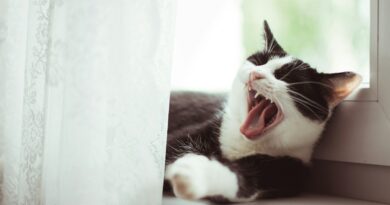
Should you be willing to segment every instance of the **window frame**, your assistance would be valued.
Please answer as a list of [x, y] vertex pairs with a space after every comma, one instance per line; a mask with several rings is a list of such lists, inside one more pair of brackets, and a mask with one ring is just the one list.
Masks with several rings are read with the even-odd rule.
[[385, 23], [390, 17], [390, 2], [383, 0], [371, 0], [371, 38], [370, 59], [371, 73], [370, 88], [363, 88], [359, 89], [348, 99], [340, 104], [336, 110], [325, 131], [323, 137], [314, 154], [314, 159], [343, 162], [360, 163], [374, 165], [390, 166], [390, 92], [385, 88], [390, 87], [390, 81], [385, 78], [390, 75], [390, 38], [390, 25]]
[[373, 101], [378, 101], [378, 20], [379, 16], [378, 15], [379, 5], [378, 0], [371, 0], [370, 3], [370, 52], [369, 56], [370, 64], [370, 79], [369, 83], [362, 83], [360, 87], [345, 100], [348, 101], [360, 101], [360, 102], [364, 101], [368, 102]]

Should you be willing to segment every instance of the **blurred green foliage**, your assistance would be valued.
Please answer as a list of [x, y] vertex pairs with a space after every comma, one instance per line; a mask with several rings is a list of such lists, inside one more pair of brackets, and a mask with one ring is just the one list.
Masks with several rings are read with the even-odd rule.
[[[263, 20], [267, 20], [277, 40], [285, 50], [294, 56], [306, 59], [310, 62], [322, 67], [342, 66], [346, 65], [355, 67], [361, 73], [368, 75], [366, 71], [369, 66], [370, 18], [370, 0], [329, 0], [325, 1], [321, 0], [242, 0], [241, 4], [243, 33], [243, 42], [246, 55], [250, 55], [256, 51], [261, 50], [263, 45], [262, 32]], [[341, 52], [345, 54], [340, 56]]]

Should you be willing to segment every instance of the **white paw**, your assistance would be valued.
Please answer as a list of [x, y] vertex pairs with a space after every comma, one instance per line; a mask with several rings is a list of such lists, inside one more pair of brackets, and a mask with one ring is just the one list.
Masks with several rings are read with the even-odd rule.
[[170, 180], [174, 193], [177, 197], [185, 199], [189, 199], [193, 200], [196, 199], [200, 199], [207, 196], [208, 188], [207, 176], [207, 172], [210, 161], [207, 157], [199, 155], [192, 154], [188, 154], [176, 160], [173, 164], [168, 166], [166, 171], [165, 178]]

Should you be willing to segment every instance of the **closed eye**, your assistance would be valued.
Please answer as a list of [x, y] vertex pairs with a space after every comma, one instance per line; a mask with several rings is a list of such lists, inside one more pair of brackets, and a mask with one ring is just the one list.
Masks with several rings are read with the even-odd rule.
[[[291, 63], [283, 65], [282, 67], [276, 70], [275, 69], [274, 75], [276, 79], [283, 80], [287, 82], [291, 81], [288, 79], [290, 78], [294, 78], [299, 76], [297, 76], [292, 77], [292, 75], [296, 75], [295, 73], [298, 71], [302, 71], [306, 70], [311, 67], [307, 64], [299, 60], [298, 60]], [[302, 77], [300, 73], [299, 75]]]
[[285, 78], [292, 72], [294, 68], [288, 64], [284, 65], [282, 67], [275, 70], [274, 73], [275, 78], [279, 80], [283, 80]]

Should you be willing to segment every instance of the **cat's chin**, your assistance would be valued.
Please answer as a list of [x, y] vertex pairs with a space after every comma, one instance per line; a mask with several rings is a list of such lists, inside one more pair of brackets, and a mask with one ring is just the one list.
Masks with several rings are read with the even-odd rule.
[[256, 140], [262, 137], [268, 132], [279, 124], [283, 119], [283, 113], [281, 107], [277, 103], [270, 100], [259, 94], [255, 91], [252, 90], [248, 92], [248, 113], [246, 118], [240, 128], [240, 132], [249, 140]]

